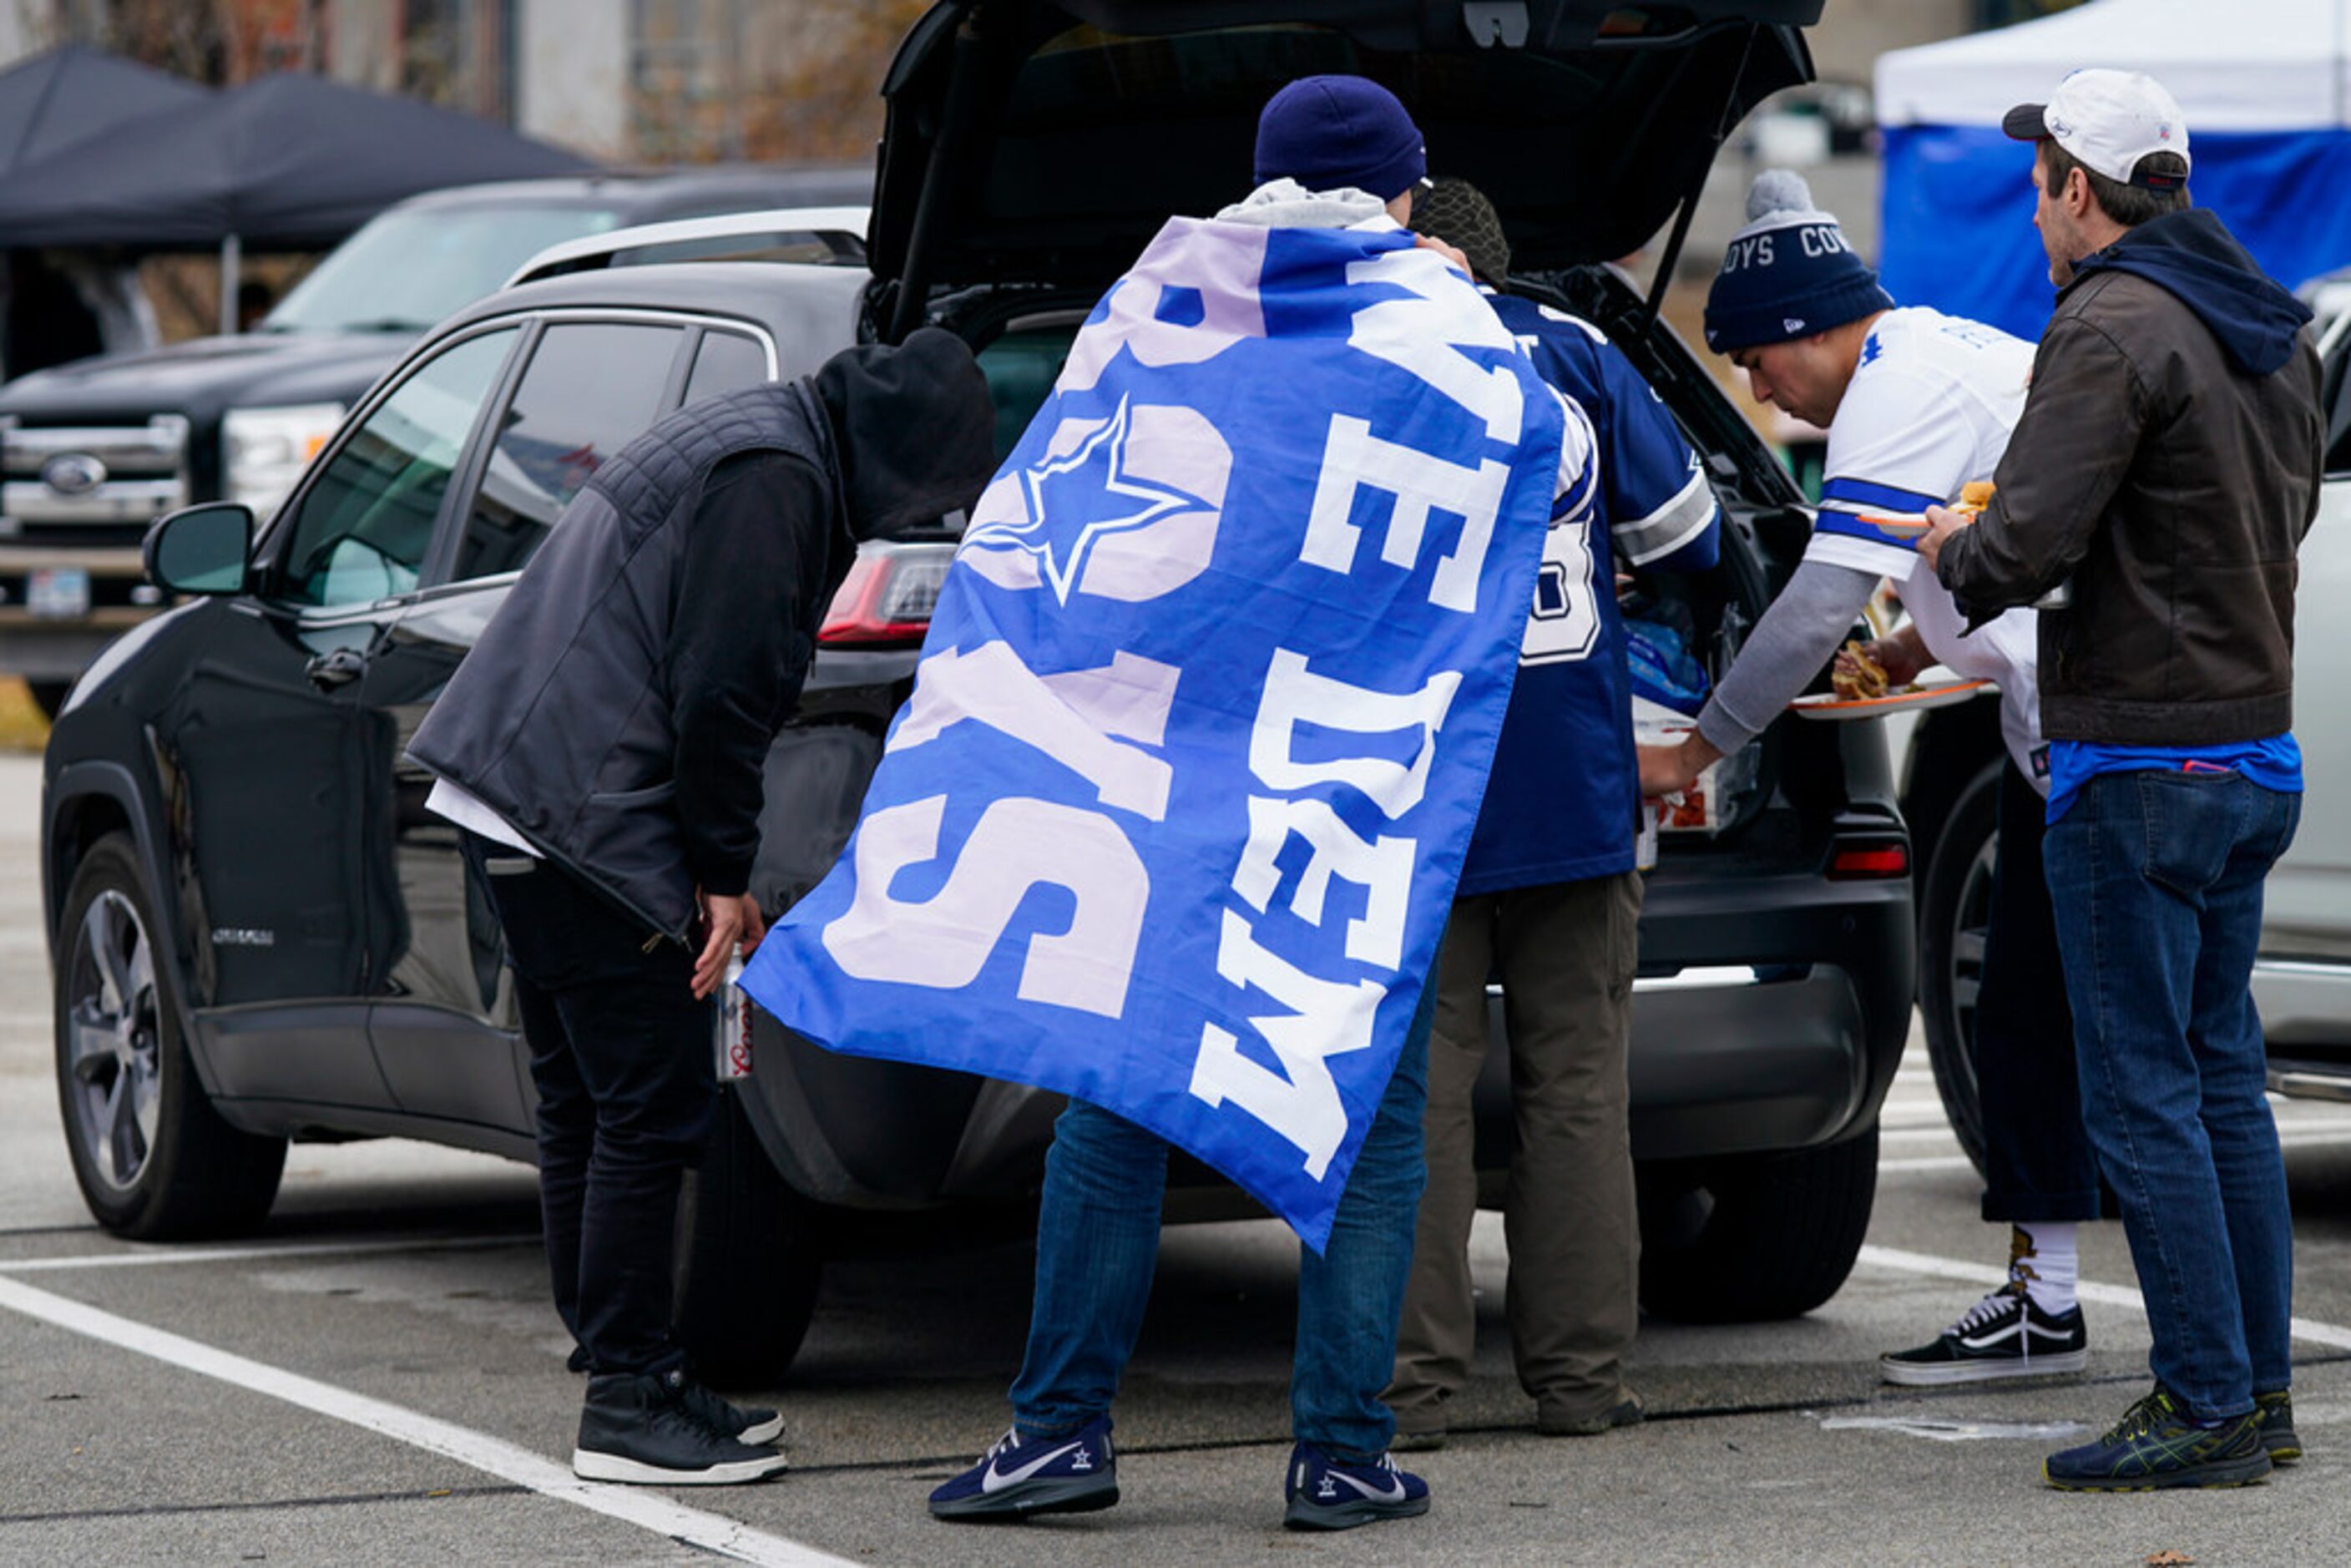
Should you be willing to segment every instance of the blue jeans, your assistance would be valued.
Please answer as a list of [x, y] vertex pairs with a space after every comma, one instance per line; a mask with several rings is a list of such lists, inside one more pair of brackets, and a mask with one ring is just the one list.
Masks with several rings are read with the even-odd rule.
[[2086, 1127], [2122, 1211], [2153, 1334], [2152, 1372], [2204, 1420], [2246, 1413], [2255, 1395], [2289, 1386], [2293, 1229], [2282, 1156], [2266, 1099], [2264, 1039], [2250, 990], [2267, 871], [2293, 839], [2302, 797], [2266, 789], [2238, 775], [2154, 769], [2095, 776], [2045, 838], [2044, 855], [2072, 1007]]
[[[1032, 1320], [1023, 1368], [1010, 1391], [1016, 1426], [1025, 1438], [1068, 1434], [1109, 1411], [1140, 1330], [1155, 1268], [1167, 1157], [1165, 1142], [1105, 1110], [1073, 1099], [1056, 1124], [1040, 1210]], [[1427, 985], [1396, 1067], [1347, 1181], [1325, 1251], [1320, 1258], [1302, 1247], [1291, 1395], [1294, 1436], [1343, 1458], [1366, 1461], [1389, 1448], [1395, 1420], [1380, 1396], [1389, 1379], [1426, 1170], [1421, 1144], [1427, 1049], [1437, 988]]]

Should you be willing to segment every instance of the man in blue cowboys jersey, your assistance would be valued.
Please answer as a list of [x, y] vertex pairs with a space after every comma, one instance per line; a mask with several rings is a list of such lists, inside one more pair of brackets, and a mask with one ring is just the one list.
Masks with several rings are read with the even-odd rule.
[[1642, 748], [1642, 785], [1653, 796], [1683, 789], [1711, 761], [1750, 742], [1814, 677], [1884, 576], [1896, 583], [1911, 622], [1898, 636], [1865, 647], [1898, 685], [1932, 663], [1998, 683], [2007, 758], [1998, 808], [1999, 846], [1975, 1025], [1976, 1064], [1985, 1142], [1984, 1218], [2011, 1224], [2010, 1279], [1928, 1343], [1880, 1358], [1887, 1381], [1921, 1385], [2079, 1371], [2086, 1363], [2086, 1335], [2076, 1299], [2076, 1224], [2101, 1212], [2097, 1167], [2083, 1124], [2071, 1029], [2041, 852], [2048, 770], [2039, 722], [2035, 612], [2014, 609], [1974, 631], [1916, 551], [1925, 508], [1955, 501], [1967, 482], [1991, 479], [2024, 404], [2033, 347], [1983, 325], [1921, 308], [1896, 308], [1796, 175], [1771, 170], [1758, 177], [1748, 201], [1749, 225], [1732, 241], [1706, 307], [1707, 341], [1749, 372], [1757, 397], [1830, 432], [1821, 505], [1804, 559], [1748, 640], [1681, 746]]
[[1613, 554], [1647, 569], [1704, 570], [1717, 559], [1717, 505], [1694, 455], [1657, 397], [1598, 328], [1545, 306], [1497, 292], [1509, 269], [1510, 247], [1489, 202], [1466, 181], [1440, 180], [1415, 208], [1414, 226], [1457, 247], [1543, 379], [1589, 415], [1601, 466], [1601, 503], [1583, 517], [1551, 528], [1519, 671], [1439, 959], [1425, 1128], [1428, 1170], [1388, 1403], [1397, 1415], [1397, 1447], [1433, 1448], [1444, 1441], [1447, 1404], [1468, 1382], [1476, 1321], [1466, 1248], [1476, 1203], [1472, 1092], [1487, 1053], [1487, 977], [1499, 972], [1504, 985], [1517, 1135], [1503, 1211], [1510, 1261], [1507, 1311], [1517, 1372], [1546, 1435], [1592, 1435], [1640, 1419], [1642, 1404], [1624, 1383], [1624, 1361], [1637, 1329], [1638, 1229], [1628, 1125], [1627, 1041], [1642, 887], [1635, 863], [1638, 806], [1627, 664], [1613, 589]]

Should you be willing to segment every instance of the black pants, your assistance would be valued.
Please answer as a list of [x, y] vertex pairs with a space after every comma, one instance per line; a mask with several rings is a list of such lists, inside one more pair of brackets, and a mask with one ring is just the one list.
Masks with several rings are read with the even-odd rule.
[[2011, 762], [2003, 768], [1998, 809], [1998, 845], [1976, 1017], [1975, 1061], [1985, 1142], [1987, 1185], [1980, 1211], [1986, 1220], [2016, 1222], [2090, 1220], [2101, 1215], [2101, 1193], [2096, 1160], [2083, 1123], [2071, 1015], [2042, 854], [2046, 803]]
[[674, 940], [651, 938], [645, 926], [568, 872], [467, 833], [465, 852], [487, 887], [503, 927], [536, 1088], [543, 1231], [557, 1309], [599, 1374], [662, 1372], [684, 1360], [670, 1334], [674, 1236], [681, 1174], [703, 1154], [716, 1103], [711, 1003], [692, 998], [690, 956]]

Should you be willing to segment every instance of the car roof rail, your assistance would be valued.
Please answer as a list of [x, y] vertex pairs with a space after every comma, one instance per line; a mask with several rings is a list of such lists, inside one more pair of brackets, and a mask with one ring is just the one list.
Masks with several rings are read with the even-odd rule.
[[617, 229], [561, 242], [533, 255], [506, 282], [505, 287], [612, 267], [707, 261], [762, 261], [834, 266], [863, 264], [870, 209], [862, 205], [767, 209], [676, 220]]

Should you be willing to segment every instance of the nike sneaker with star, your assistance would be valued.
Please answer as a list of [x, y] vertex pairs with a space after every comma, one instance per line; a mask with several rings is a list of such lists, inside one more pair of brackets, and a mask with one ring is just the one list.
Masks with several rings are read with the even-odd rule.
[[1384, 1520], [1421, 1515], [1429, 1509], [1429, 1489], [1419, 1477], [1397, 1469], [1388, 1454], [1366, 1462], [1343, 1461], [1311, 1444], [1301, 1442], [1293, 1448], [1284, 1479], [1287, 1505], [1284, 1524], [1293, 1530], [1339, 1531]]
[[1008, 1431], [972, 1468], [932, 1491], [929, 1500], [931, 1513], [941, 1520], [969, 1521], [1017, 1520], [1040, 1514], [1091, 1511], [1109, 1508], [1119, 1500], [1109, 1416], [1105, 1414], [1071, 1434], [1025, 1437], [1015, 1428]]

